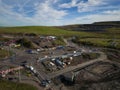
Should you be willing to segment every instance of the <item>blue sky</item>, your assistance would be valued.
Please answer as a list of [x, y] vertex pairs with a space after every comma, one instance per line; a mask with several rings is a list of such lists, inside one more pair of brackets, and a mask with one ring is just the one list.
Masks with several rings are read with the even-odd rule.
[[0, 0], [0, 26], [26, 26], [30, 25], [45, 26], [53, 26], [60, 25], [77, 24], [87, 24], [95, 22], [104, 21], [120, 21], [120, 0]]

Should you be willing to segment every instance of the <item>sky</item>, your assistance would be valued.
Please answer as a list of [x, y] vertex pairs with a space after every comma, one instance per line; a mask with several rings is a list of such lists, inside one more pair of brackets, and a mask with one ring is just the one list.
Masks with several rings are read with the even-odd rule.
[[94, 22], [107, 21], [120, 21], [120, 0], [0, 0], [0, 26], [39, 26], [56, 26], [74, 24], [89, 24]]

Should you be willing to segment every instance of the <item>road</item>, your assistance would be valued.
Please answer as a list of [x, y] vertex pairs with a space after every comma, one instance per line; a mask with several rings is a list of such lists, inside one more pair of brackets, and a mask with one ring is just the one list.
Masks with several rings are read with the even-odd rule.
[[71, 41], [71, 37], [70, 39], [66, 40], [68, 39], [63, 39], [67, 46], [75, 47], [77, 49], [81, 48], [76, 44]]
[[50, 79], [63, 74], [67, 72], [69, 72], [77, 69], [81, 69], [86, 67], [97, 62], [104, 61], [108, 58], [107, 57], [103, 52], [98, 52], [100, 53], [100, 57], [97, 59], [93, 60], [80, 64], [79, 64], [76, 66], [71, 66], [62, 70], [52, 73], [48, 74], [48, 75]]

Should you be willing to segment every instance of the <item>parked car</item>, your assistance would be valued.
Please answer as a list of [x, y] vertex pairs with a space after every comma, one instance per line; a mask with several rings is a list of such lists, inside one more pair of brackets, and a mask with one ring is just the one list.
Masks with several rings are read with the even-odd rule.
[[44, 79], [41, 83], [42, 86], [47, 87], [48, 87], [48, 82], [45, 80]]

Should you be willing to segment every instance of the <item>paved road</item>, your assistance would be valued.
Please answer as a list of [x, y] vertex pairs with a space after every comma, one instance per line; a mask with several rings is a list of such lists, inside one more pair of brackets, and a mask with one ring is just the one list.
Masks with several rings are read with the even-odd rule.
[[100, 53], [100, 57], [97, 59], [93, 60], [80, 64], [79, 64], [76, 66], [71, 66], [62, 70], [49, 74], [48, 75], [50, 79], [63, 74], [67, 72], [73, 71], [73, 70], [77, 69], [81, 69], [87, 67], [89, 65], [93, 64], [97, 62], [104, 61], [108, 58], [107, 57], [103, 52], [98, 52]]

